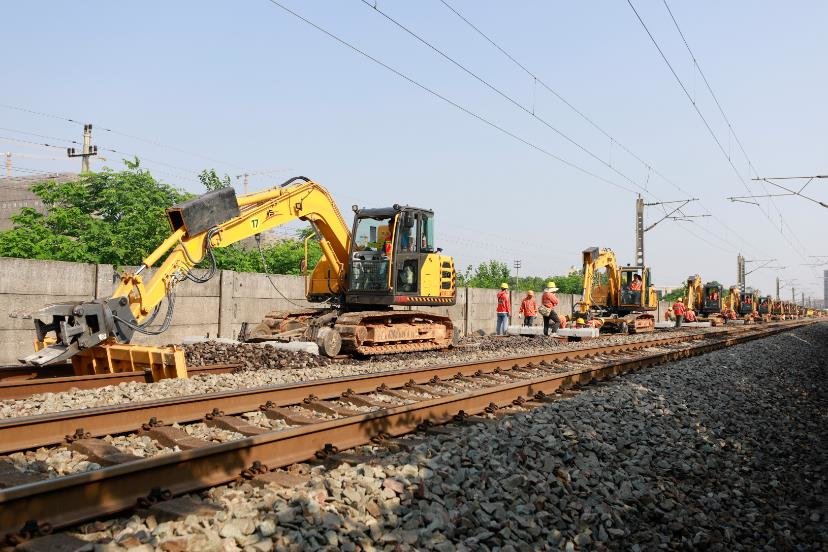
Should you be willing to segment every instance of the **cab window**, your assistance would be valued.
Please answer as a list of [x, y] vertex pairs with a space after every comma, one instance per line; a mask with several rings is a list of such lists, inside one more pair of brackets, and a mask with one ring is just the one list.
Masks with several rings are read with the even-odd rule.
[[428, 253], [435, 251], [434, 240], [434, 225], [433, 216], [422, 214], [420, 215], [421, 221], [421, 240], [420, 251]]
[[402, 252], [416, 252], [417, 248], [417, 233], [416, 220], [413, 214], [406, 213], [398, 216], [397, 229], [398, 236], [397, 243], [397, 251]]

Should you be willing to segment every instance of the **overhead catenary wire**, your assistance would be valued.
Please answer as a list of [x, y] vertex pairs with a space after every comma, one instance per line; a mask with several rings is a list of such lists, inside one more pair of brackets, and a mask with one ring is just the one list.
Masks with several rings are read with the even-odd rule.
[[[735, 165], [732, 159], [725, 149], [709, 122], [700, 109], [681, 78], [680, 78], [656, 39], [633, 4], [631, 0], [626, 1], [658, 52], [689, 101], [694, 110], [702, 121], [705, 127], [743, 186], [749, 193], [753, 193], [739, 170]], [[780, 228], [779, 232], [799, 256], [804, 257], [804, 253], [798, 250], [796, 246]], [[760, 210], [768, 220], [774, 228], [776, 228], [769, 214], [759, 205]]]
[[[108, 152], [129, 157], [137, 158], [143, 162], [164, 166], [184, 174], [176, 174], [153, 168], [153, 172], [158, 172], [180, 178], [192, 178], [193, 175], [199, 175], [195, 170], [184, 168], [144, 156], [133, 153], [126, 152], [118, 149], [105, 147], [99, 147], [98, 151]], [[0, 130], [10, 132], [58, 141], [72, 144], [81, 145], [81, 142], [74, 140], [13, 129], [0, 127]], [[0, 136], [0, 140], [4, 140], [37, 146], [65, 150], [64, 146], [15, 138]], [[93, 161], [104, 162], [101, 160], [93, 158]]]
[[[644, 166], [648, 171], [648, 177], [651, 172], [678, 190], [688, 195], [693, 195], [667, 177], [649, 162], [644, 159], [598, 124], [595, 120], [587, 115], [561, 94], [549, 85], [539, 76], [528, 68], [465, 16], [445, 0], [441, 0], [442, 4], [522, 70], [538, 84], [548, 91], [575, 113], [603, 135]], [[711, 215], [719, 224], [751, 248], [753, 247], [748, 241], [725, 223], [719, 217]], [[642, 189], [649, 195], [658, 199], [645, 185]], [[723, 239], [727, 243], [736, 250], [740, 249], [735, 245]]]
[[418, 34], [379, 8], [375, 3], [371, 3], [366, 0], [359, 0], [364, 4], [404, 31], [473, 78], [554, 132], [562, 138], [614, 172], [642, 191], [646, 193], [646, 189], [605, 160], [538, 115], [531, 109], [489, 82], [443, 51], [435, 46]]
[[[239, 165], [202, 154], [202, 153], [190, 151], [180, 147], [141, 137], [130, 133], [126, 133], [106, 126], [96, 125], [96, 129], [139, 141], [161, 148], [167, 149], [213, 162], [236, 168], [244, 168]], [[31, 109], [4, 103], [0, 103], [0, 107], [63, 121], [83, 126], [84, 123], [69, 117]]]
[[[625, 179], [644, 193], [658, 199], [656, 195], [646, 188], [576, 141], [530, 109], [483, 78], [403, 24], [383, 11], [375, 4], [370, 3], [366, 0], [360, 0], [364, 4], [378, 13], [399, 28], [485, 86], [547, 127], [569, 142]], [[614, 138], [604, 131], [599, 126], [555, 92], [558, 97], [607, 136], [614, 142]], [[494, 45], [531, 76], [535, 79], [538, 77], [490, 39], [485, 37]], [[627, 147], [623, 147], [650, 170], [652, 170], [651, 166], [632, 153]], [[457, 11], [450, 7], [447, 3], [443, 2], [450, 9], [459, 15]], [[470, 24], [467, 19], [460, 16], [465, 21]], [[483, 33], [472, 25], [478, 32]], [[729, 244], [737, 250], [736, 246]]]
[[[729, 130], [729, 136], [732, 135], [755, 177], [758, 172], [744, 147], [722, 105], [709, 82], [674, 15], [668, 4], [667, 0], [662, 0], [665, 7], [690, 56], [693, 61], [694, 67], [699, 73], [708, 91], [713, 99]], [[793, 237], [805, 251], [804, 245], [790, 226], [785, 221], [782, 214], [772, 196], [769, 195], [770, 203], [780, 217], [782, 225], [787, 225]], [[760, 178], [755, 178], [752, 180], [759, 180], [762, 188], [767, 195], [769, 193], [767, 188]]]
[[442, 94], [398, 70], [308, 19], [275, 0], [269, 0], [270, 3], [278, 7], [287, 13], [299, 19], [349, 49], [359, 54], [389, 71], [406, 81], [477, 120], [523, 144], [578, 171], [619, 189], [632, 193], [638, 193], [632, 189], [603, 177], [573, 162], [567, 160], [555, 154], [503, 127]]

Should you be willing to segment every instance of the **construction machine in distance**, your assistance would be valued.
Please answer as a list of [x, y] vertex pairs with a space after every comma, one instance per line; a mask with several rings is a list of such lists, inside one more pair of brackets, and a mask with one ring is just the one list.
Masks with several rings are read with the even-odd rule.
[[771, 321], [772, 313], [773, 297], [769, 296], [758, 296], [758, 304], [756, 307], [756, 312], [757, 320], [763, 322], [767, 322]]
[[714, 282], [703, 284], [701, 276], [697, 274], [688, 277], [687, 282], [687, 299], [685, 303], [686, 308], [692, 310], [696, 313], [698, 322], [711, 322], [711, 325], [718, 326], [725, 322], [725, 317], [723, 314], [723, 286]]
[[772, 320], [786, 320], [784, 302], [778, 299], [772, 301], [771, 310], [771, 316]]
[[581, 318], [585, 320], [596, 320], [602, 330], [620, 333], [639, 333], [655, 331], [655, 319], [652, 312], [656, 310], [658, 302], [656, 291], [652, 287], [650, 269], [643, 266], [618, 266], [614, 252], [610, 249], [593, 247], [582, 252], [584, 281], [582, 300], [573, 306], [573, 319]]
[[739, 310], [741, 294], [738, 286], [730, 286], [727, 294], [724, 298], [721, 312], [726, 321], [736, 319], [739, 315]]
[[754, 322], [758, 317], [757, 307], [759, 298], [759, 290], [746, 290], [745, 292], [740, 294], [738, 305], [738, 315], [744, 318], [747, 324], [748, 323]]
[[[214, 249], [227, 246], [298, 219], [311, 223], [323, 255], [306, 280], [306, 299], [312, 303], [321, 303], [319, 308], [272, 312], [249, 334], [252, 339], [300, 340], [316, 342], [324, 355], [335, 356], [341, 353], [369, 355], [448, 348], [457, 336], [450, 317], [413, 310], [393, 310], [393, 306], [447, 306], [455, 304], [455, 262], [435, 246], [434, 215], [430, 210], [399, 205], [383, 208], [362, 209], [354, 206], [354, 223], [350, 230], [326, 188], [304, 177], [295, 177], [272, 189], [237, 197], [232, 187], [216, 190], [166, 210], [172, 233], [134, 272], [124, 272], [111, 298], [50, 305], [33, 314], [39, 351], [20, 360], [37, 365], [48, 365], [83, 355], [111, 360], [114, 356], [95, 354], [108, 347], [125, 347], [136, 332], [157, 334], [169, 327], [174, 307], [176, 285], [186, 278], [202, 284], [216, 273]], [[165, 297], [168, 309], [160, 330], [149, 330]], [[205, 275], [197, 275], [192, 269], [204, 260], [210, 264]], [[162, 264], [150, 277], [141, 274], [164, 257]]]

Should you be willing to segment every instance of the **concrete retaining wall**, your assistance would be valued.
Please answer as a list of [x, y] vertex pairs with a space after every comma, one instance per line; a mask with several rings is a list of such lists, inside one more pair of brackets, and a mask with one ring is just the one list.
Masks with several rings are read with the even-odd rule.
[[[170, 329], [160, 336], [145, 336], [137, 333], [133, 342], [149, 344], [176, 343], [186, 336], [237, 337], [243, 323], [256, 324], [271, 310], [287, 310], [315, 306], [304, 299], [304, 279], [299, 276], [276, 275], [269, 278], [264, 274], [222, 271], [204, 285], [186, 281], [176, 286], [176, 306]], [[34, 334], [32, 319], [10, 317], [16, 314], [26, 314], [52, 303], [110, 297], [117, 285], [117, 275], [111, 265], [95, 265], [63, 262], [0, 258], [0, 364], [15, 364], [19, 356], [31, 353]], [[450, 316], [463, 335], [478, 332], [495, 333], [497, 289], [460, 288], [457, 293], [457, 301], [454, 306], [425, 309]], [[556, 310], [561, 315], [571, 313], [573, 303], [581, 298], [577, 295], [559, 294], [560, 304]], [[511, 296], [513, 308], [512, 324], [520, 324], [522, 320], [517, 313], [524, 293], [512, 291]], [[659, 304], [659, 320], [668, 306]], [[163, 306], [157, 322], [162, 320], [167, 307]]]

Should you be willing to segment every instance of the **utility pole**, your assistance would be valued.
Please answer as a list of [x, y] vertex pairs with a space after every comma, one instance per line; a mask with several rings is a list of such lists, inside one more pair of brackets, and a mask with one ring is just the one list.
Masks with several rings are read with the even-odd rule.
[[5, 166], [6, 176], [7, 178], [11, 176], [12, 160], [12, 156], [11, 152], [6, 152], [5, 155]]
[[738, 254], [737, 259], [737, 285], [739, 286], [740, 292], [744, 293], [746, 284], [745, 263], [745, 258], [740, 254]]
[[513, 260], [513, 265], [516, 271], [516, 281], [515, 290], [519, 292], [519, 271], [522, 265], [522, 261], [520, 260]]
[[[667, 219], [693, 222], [691, 219], [710, 216], [709, 214], [695, 215], [691, 215], [685, 214], [682, 210], [688, 203], [699, 200], [697, 198], [693, 198], [681, 200], [652, 202], [654, 203], [644, 203], [643, 199], [639, 195], [636, 201], [635, 230], [635, 258], [637, 266], [644, 266], [644, 233], [652, 229], [661, 222]], [[664, 208], [665, 215], [653, 223], [644, 228], [644, 206], [670, 205], [672, 204], [680, 204], [669, 212]]]
[[635, 264], [638, 266], [644, 266], [644, 202], [640, 195], [639, 195], [636, 201], [635, 230]]
[[780, 282], [779, 277], [776, 277], [776, 299], [777, 301], [780, 300]]
[[792, 287], [792, 303], [796, 304], [795, 293], [795, 289], [796, 288]]
[[801, 292], [801, 302], [803, 307], [805, 307], [805, 297], [804, 292]]
[[89, 157], [97, 155], [97, 146], [92, 146], [92, 124], [84, 124], [82, 153], [76, 153], [75, 148], [68, 148], [67, 151], [68, 157], [81, 157], [81, 172], [83, 173], [90, 172], [90, 164]]

